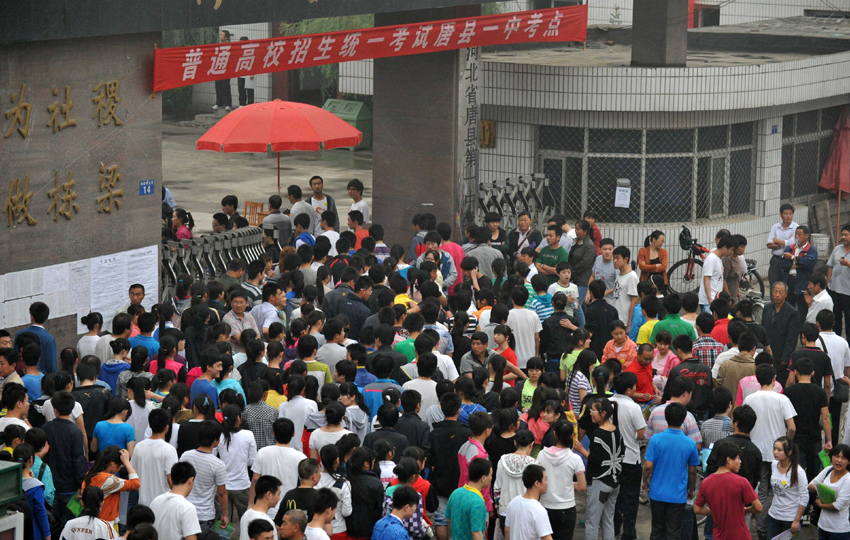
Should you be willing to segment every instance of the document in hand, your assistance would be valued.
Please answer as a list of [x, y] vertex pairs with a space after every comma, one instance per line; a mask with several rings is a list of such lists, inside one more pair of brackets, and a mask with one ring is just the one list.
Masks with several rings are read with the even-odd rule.
[[773, 538], [772, 540], [797, 540], [802, 538], [801, 534], [800, 532], [796, 533], [791, 533], [790, 529], [781, 533]]
[[825, 504], [830, 504], [836, 502], [836, 491], [833, 489], [819, 482], [816, 486], [818, 494], [819, 499]]

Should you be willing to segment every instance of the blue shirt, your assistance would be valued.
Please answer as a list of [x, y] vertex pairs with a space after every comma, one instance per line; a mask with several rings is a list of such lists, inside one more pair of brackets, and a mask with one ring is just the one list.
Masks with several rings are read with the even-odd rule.
[[700, 465], [700, 459], [696, 443], [685, 434], [681, 429], [667, 428], [666, 430], [653, 436], [650, 440], [646, 453], [646, 461], [653, 462], [653, 469], [650, 484], [650, 499], [662, 502], [679, 504], [687, 502], [688, 467]]
[[135, 441], [135, 431], [132, 425], [128, 423], [112, 424], [106, 421], [101, 421], [96, 424], [92, 437], [98, 439], [98, 449], [101, 451], [108, 447], [113, 445], [117, 446], [121, 449], [126, 449], [129, 442]]
[[460, 410], [458, 421], [464, 424], [468, 424], [468, 420], [470, 415], [476, 412], [487, 412], [485, 408], [478, 404], [462, 404]]
[[137, 335], [137, 336], [130, 338], [129, 341], [131, 347], [142, 346], [147, 347], [149, 354], [149, 358], [156, 354], [158, 354], [159, 348], [159, 343], [154, 337], [150, 336]]
[[[38, 366], [41, 373], [56, 373], [57, 369], [57, 355], [55, 339], [41, 326], [33, 325], [16, 333], [15, 338], [13, 343], [17, 343], [18, 336], [24, 332], [30, 332], [38, 336], [41, 355], [41, 359]], [[19, 352], [17, 346], [15, 346], [15, 350]]]
[[372, 536], [372, 540], [409, 540], [410, 537], [401, 520], [394, 516], [388, 514], [374, 524]]
[[440, 340], [438, 351], [442, 354], [449, 354], [453, 353], [453, 342], [451, 334], [443, 327], [435, 324], [427, 324], [422, 327], [425, 329], [432, 329], [438, 332]]
[[451, 521], [451, 528], [452, 538], [456, 540], [472, 540], [472, 533], [485, 531], [487, 527], [487, 520], [488, 514], [485, 502], [480, 492], [468, 486], [464, 486], [453, 491], [448, 501], [444, 517]]
[[554, 309], [552, 305], [552, 295], [547, 293], [543, 295], [537, 295], [533, 296], [530, 301], [530, 308], [537, 313], [541, 323], [547, 318], [554, 313]]
[[211, 382], [204, 379], [196, 379], [193, 383], [191, 389], [191, 398], [190, 403], [193, 403], [195, 399], [198, 395], [205, 394], [209, 396], [213, 402], [214, 406], [217, 410], [219, 406], [218, 397], [218, 393], [216, 387]]
[[367, 385], [375, 381], [377, 378], [376, 376], [370, 373], [364, 368], [358, 367], [356, 376], [355, 383], [358, 387], [362, 389]]
[[33, 375], [26, 374], [22, 377], [22, 381], [27, 390], [30, 402], [37, 400], [42, 395], [41, 382], [44, 376], [43, 374]]
[[629, 337], [631, 340], [636, 342], [640, 328], [644, 324], [646, 323], [646, 319], [643, 315], [641, 308], [640, 303], [635, 305], [632, 316], [632, 320], [631, 329], [629, 333]]

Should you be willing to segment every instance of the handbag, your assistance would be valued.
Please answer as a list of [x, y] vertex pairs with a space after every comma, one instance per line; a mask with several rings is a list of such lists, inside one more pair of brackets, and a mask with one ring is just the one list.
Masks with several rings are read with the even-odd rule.
[[[850, 386], [836, 376], [834, 379], [834, 388], [833, 399], [839, 403], [844, 403], [850, 401]], [[820, 342], [822, 349], [827, 355], [829, 354], [823, 338], [819, 336], [818, 338]]]

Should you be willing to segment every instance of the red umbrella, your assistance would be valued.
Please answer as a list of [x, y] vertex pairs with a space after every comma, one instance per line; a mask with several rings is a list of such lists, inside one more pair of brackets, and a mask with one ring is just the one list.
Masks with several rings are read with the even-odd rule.
[[840, 235], [840, 214], [842, 193], [850, 193], [850, 115], [848, 115], [848, 108], [844, 107], [836, 126], [836, 132], [833, 138], [829, 159], [824, 167], [821, 180], [817, 186], [837, 194], [838, 198], [837, 239]]
[[280, 192], [280, 152], [295, 150], [317, 151], [321, 149], [356, 146], [362, 142], [362, 133], [330, 112], [308, 104], [275, 100], [241, 107], [228, 114], [199, 139], [196, 144], [196, 149], [229, 152], [265, 152], [270, 145], [271, 150], [278, 153], [278, 192]]

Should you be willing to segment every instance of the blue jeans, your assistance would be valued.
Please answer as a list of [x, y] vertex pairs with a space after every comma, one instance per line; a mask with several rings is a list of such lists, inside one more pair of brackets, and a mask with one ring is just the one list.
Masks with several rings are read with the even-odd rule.
[[793, 521], [783, 521], [775, 519], [768, 515], [767, 532], [767, 538], [771, 539], [783, 532], [790, 529]]
[[850, 532], [833, 533], [818, 529], [818, 540], [850, 540]]
[[578, 295], [580, 303], [581, 306], [585, 305], [585, 298], [587, 293], [588, 287], [586, 286], [577, 286], [578, 291]]

